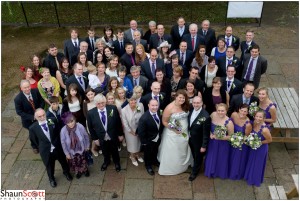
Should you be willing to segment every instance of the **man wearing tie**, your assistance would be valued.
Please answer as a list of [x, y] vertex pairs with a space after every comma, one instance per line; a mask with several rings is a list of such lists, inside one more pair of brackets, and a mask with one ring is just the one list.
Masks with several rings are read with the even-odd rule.
[[135, 65], [135, 57], [133, 53], [133, 44], [131, 43], [126, 43], [125, 47], [125, 51], [126, 51], [122, 56], [120, 59], [120, 63], [126, 67], [126, 72], [130, 73], [130, 68]]
[[46, 119], [46, 114], [44, 110], [40, 108], [37, 108], [34, 115], [37, 121], [29, 127], [29, 134], [31, 145], [35, 154], [41, 153], [40, 154], [43, 162], [46, 167], [46, 169], [50, 183], [51, 187], [56, 187], [57, 185], [54, 175], [55, 167], [55, 161], [58, 160], [61, 165], [64, 174], [68, 181], [70, 181], [74, 178], [70, 174], [68, 164], [66, 160], [66, 157], [64, 153], [61, 145], [60, 136], [60, 131], [58, 126], [56, 126], [56, 119]]
[[208, 143], [208, 139], [210, 134], [210, 130], [211, 120], [210, 116], [207, 111], [203, 108], [202, 109], [203, 103], [202, 98], [198, 96], [195, 96], [192, 102], [193, 108], [190, 110], [188, 118], [189, 128], [189, 135], [190, 133], [189, 143], [192, 153], [194, 160], [194, 165], [191, 174], [189, 178], [189, 181], [193, 181], [197, 176], [200, 170], [204, 155], [205, 155], [206, 149]]
[[177, 24], [172, 27], [171, 30], [170, 34], [172, 38], [174, 49], [178, 49], [179, 48], [179, 44], [182, 39], [182, 36], [189, 33], [188, 29], [189, 25], [187, 24], [186, 23], [183, 17], [179, 17], [177, 21]]
[[187, 43], [187, 49], [192, 51], [194, 55], [199, 45], [205, 45], [205, 38], [199, 34], [198, 33], [198, 28], [197, 24], [193, 23], [189, 25], [189, 34], [185, 34], [182, 38], [182, 41], [186, 41]]
[[172, 45], [170, 50], [171, 50], [175, 49], [173, 47], [173, 42], [171, 36], [169, 34], [165, 34], [165, 29], [163, 25], [162, 24], [158, 24], [157, 27], [157, 33], [153, 34], [150, 36], [149, 49], [156, 48], [154, 49], [158, 48], [161, 43], [165, 41], [169, 41], [167, 42]]
[[201, 26], [203, 28], [199, 31], [201, 36], [204, 36], [205, 40], [206, 48], [206, 53], [209, 57], [210, 55], [212, 50], [216, 45], [216, 41], [215, 30], [211, 28], [210, 29], [210, 24], [209, 20], [203, 20]]
[[115, 169], [118, 173], [121, 169], [118, 148], [119, 142], [123, 141], [123, 133], [121, 121], [119, 113], [117, 107], [113, 105], [106, 105], [106, 98], [101, 94], [97, 94], [94, 99], [96, 107], [88, 111], [87, 116], [87, 120], [88, 126], [92, 139], [97, 145], [102, 147], [102, 151], [104, 158], [104, 162], [101, 167], [101, 171], [105, 171], [110, 163], [112, 161], [110, 157], [112, 154], [113, 161], [115, 165]]
[[55, 44], [50, 44], [48, 47], [48, 54], [45, 58], [43, 62], [43, 66], [49, 68], [51, 76], [54, 77], [56, 77], [56, 72], [59, 68], [59, 63], [64, 56], [64, 55], [65, 54], [58, 52], [57, 48]]
[[149, 175], [153, 176], [154, 174], [154, 170], [153, 172], [152, 165], [160, 166], [159, 165], [159, 163], [157, 159], [158, 148], [161, 140], [161, 135], [163, 127], [162, 122], [161, 116], [157, 100], [153, 99], [151, 99], [148, 103], [149, 110], [146, 111], [142, 116], [139, 121], [137, 132], [139, 137], [140, 137], [141, 143], [144, 147], [144, 156], [145, 166], [147, 171]]
[[148, 104], [151, 99], [153, 99], [157, 100], [159, 106], [159, 110], [160, 109], [164, 110], [166, 106], [167, 101], [166, 98], [166, 94], [162, 92], [160, 92], [161, 88], [161, 86], [159, 82], [153, 82], [151, 86], [151, 92], [142, 97], [140, 101], [142, 102], [144, 107], [144, 111], [147, 111], [148, 109]]
[[95, 47], [95, 41], [100, 37], [96, 36], [95, 35], [95, 31], [94, 27], [90, 27], [88, 30], [88, 37], [85, 38], [85, 40], [88, 44], [88, 49], [92, 51], [93, 52], [94, 52], [96, 48]]
[[130, 22], [130, 29], [127, 29], [124, 33], [125, 40], [126, 39], [130, 42], [132, 42], [134, 38], [133, 35], [134, 31], [139, 30], [137, 31], [141, 31], [140, 32], [143, 37], [143, 32], [142, 28], [137, 28], [138, 25], [137, 22], [138, 21], [132, 20]]
[[143, 45], [145, 52], [148, 52], [148, 48], [147, 41], [143, 39], [141, 39], [141, 33], [139, 31], [135, 31], [134, 34], [134, 40], [132, 42], [134, 51], [135, 53], [135, 49], [138, 44], [139, 44]]
[[181, 43], [180, 41], [179, 49], [176, 50], [176, 53], [179, 57], [179, 65], [181, 65], [183, 69], [183, 74], [182, 78], [187, 78], [189, 76], [189, 72], [191, 65], [192, 62], [194, 57], [192, 51], [187, 49], [187, 43], [186, 41], [182, 41]]
[[37, 88], [33, 89], [31, 89], [29, 80], [21, 80], [20, 84], [21, 92], [16, 96], [14, 100], [16, 112], [21, 118], [22, 124], [24, 128], [29, 129], [30, 125], [32, 125], [35, 121], [34, 117], [34, 113], [36, 108], [43, 108], [45, 103], [43, 98], [41, 96]]
[[245, 83], [250, 82], [254, 84], [256, 90], [259, 86], [260, 80], [261, 79], [261, 75], [265, 73], [267, 69], [267, 61], [264, 57], [260, 56], [260, 52], [259, 51], [260, 49], [258, 45], [254, 45], [251, 50], [250, 53], [252, 55], [245, 55], [243, 63], [244, 64], [242, 76], [242, 82]]
[[125, 45], [126, 43], [130, 43], [130, 41], [125, 38], [124, 37], [124, 33], [122, 29], [117, 29], [117, 40], [113, 41], [112, 45], [114, 49], [114, 54], [116, 54], [120, 59], [125, 52]]
[[129, 73], [128, 77], [132, 83], [133, 87], [137, 86], [141, 86], [143, 89], [143, 95], [145, 95], [147, 93], [148, 89], [148, 80], [145, 76], [141, 75], [140, 76], [141, 67], [139, 66], [132, 66], [130, 69], [130, 75]]
[[234, 66], [230, 65], [229, 65], [226, 72], [227, 76], [221, 78], [222, 87], [225, 87], [225, 89], [229, 95], [230, 96], [230, 100], [232, 99], [233, 95], [239, 94], [243, 93], [243, 89], [242, 91], [243, 86], [242, 82], [236, 78], [235, 77], [236, 71]]
[[249, 105], [253, 102], [257, 102], [257, 107], [259, 104], [259, 99], [253, 95], [254, 91], [254, 86], [252, 83], [248, 83], [244, 86], [243, 90], [243, 94], [238, 94], [233, 96], [231, 100], [230, 98], [230, 103], [228, 111], [228, 116], [232, 116], [231, 115], [234, 111], [238, 111], [239, 107], [244, 103]]
[[234, 50], [237, 51], [239, 47], [240, 43], [240, 41], [239, 37], [233, 35], [232, 32], [233, 34], [232, 28], [231, 26], [227, 26], [225, 31], [225, 35], [219, 35], [217, 38], [217, 42], [220, 38], [224, 38], [226, 42], [226, 46], [228, 47], [230, 46], [234, 47]]
[[233, 47], [232, 46], [228, 46], [226, 50], [226, 56], [219, 57], [216, 62], [216, 65], [220, 68], [218, 68], [216, 76], [221, 77], [222, 77], [226, 76], [227, 66], [231, 65], [234, 66], [237, 71], [240, 65], [240, 61], [239, 58], [235, 56], [235, 52]]
[[164, 62], [162, 59], [158, 58], [158, 54], [156, 49], [151, 49], [150, 54], [150, 59], [145, 59], [141, 64], [142, 71], [142, 75], [143, 75], [148, 78], [149, 81], [152, 81], [156, 79], [155, 72], [157, 68], [161, 68], [165, 73], [165, 69]]
[[77, 56], [79, 52], [79, 46], [81, 41], [78, 37], [78, 33], [77, 29], [71, 29], [70, 33], [71, 37], [71, 38], [64, 41], [64, 54], [68, 59], [70, 63], [70, 66], [73, 66], [76, 61], [72, 61], [72, 57], [77, 57]]

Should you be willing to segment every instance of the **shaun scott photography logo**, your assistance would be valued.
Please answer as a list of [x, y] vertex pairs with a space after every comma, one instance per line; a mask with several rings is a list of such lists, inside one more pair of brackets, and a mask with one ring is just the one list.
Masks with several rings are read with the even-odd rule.
[[1, 190], [0, 196], [0, 200], [45, 200], [45, 190]]

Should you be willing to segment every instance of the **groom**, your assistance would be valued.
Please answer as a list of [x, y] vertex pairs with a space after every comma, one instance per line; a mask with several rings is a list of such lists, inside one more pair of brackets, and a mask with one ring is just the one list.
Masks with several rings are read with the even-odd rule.
[[202, 109], [203, 102], [201, 97], [197, 96], [196, 95], [193, 99], [192, 103], [193, 107], [190, 111], [188, 116], [189, 132], [190, 136], [189, 143], [192, 153], [194, 160], [194, 164], [191, 175], [189, 177], [189, 181], [193, 181], [197, 176], [200, 170], [203, 159], [204, 154], [205, 155], [207, 143], [208, 143], [208, 139], [210, 132], [211, 121], [210, 116], [207, 111], [203, 108]]
[[161, 115], [158, 109], [159, 108], [158, 103], [158, 101], [154, 99], [151, 99], [148, 104], [149, 110], [146, 111], [142, 116], [139, 121], [138, 127], [138, 131], [137, 131], [140, 138], [141, 142], [144, 147], [144, 154], [145, 166], [147, 171], [149, 175], [154, 175], [154, 172], [152, 168], [152, 165], [158, 165], [157, 157], [158, 149], [160, 142], [160, 138], [162, 131], [163, 126], [162, 123]]

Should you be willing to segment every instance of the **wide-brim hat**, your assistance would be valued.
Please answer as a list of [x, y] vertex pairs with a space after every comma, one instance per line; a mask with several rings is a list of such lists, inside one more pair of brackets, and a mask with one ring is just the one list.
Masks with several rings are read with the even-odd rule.
[[168, 41], [165, 41], [161, 43], [158, 48], [159, 49], [163, 47], [166, 47], [171, 48], [171, 44], [168, 43]]

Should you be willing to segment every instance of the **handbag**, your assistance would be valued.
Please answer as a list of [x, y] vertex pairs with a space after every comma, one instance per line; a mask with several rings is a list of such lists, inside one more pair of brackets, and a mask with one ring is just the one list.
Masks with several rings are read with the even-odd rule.
[[93, 158], [92, 153], [89, 149], [89, 151], [85, 151], [85, 156], [88, 166], [93, 165]]

